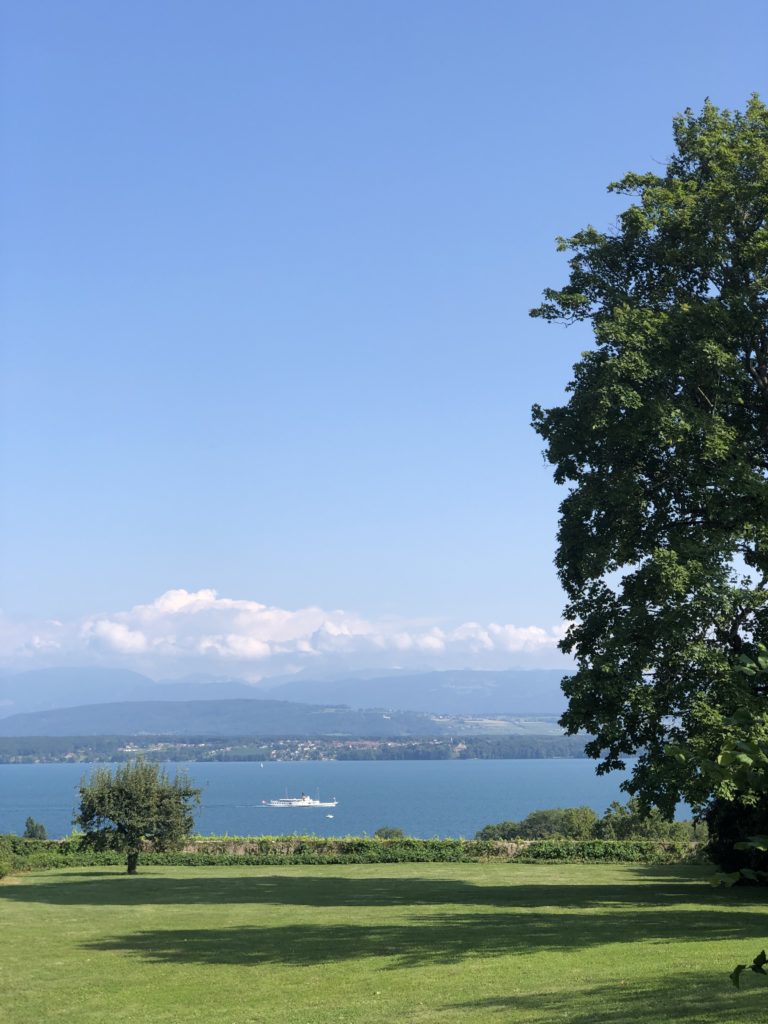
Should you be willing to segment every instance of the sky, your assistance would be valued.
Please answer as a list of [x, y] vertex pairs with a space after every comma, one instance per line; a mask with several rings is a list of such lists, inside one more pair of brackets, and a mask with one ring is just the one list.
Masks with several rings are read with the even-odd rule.
[[607, 229], [625, 200], [606, 195], [606, 185], [628, 170], [659, 169], [671, 151], [671, 117], [710, 98], [721, 107], [742, 107], [752, 91], [768, 95], [768, 7], [762, 2], [541, 3], [525, 5], [494, 0], [203, 2], [61, 3], [33, 0], [1, 11], [0, 326], [2, 341], [2, 552], [0, 665], [16, 668], [65, 663], [134, 664], [161, 677], [193, 669], [259, 678], [280, 658], [318, 666], [330, 647], [353, 667], [430, 661], [432, 667], [558, 665], [563, 599], [553, 565], [559, 494], [530, 425], [531, 404], [557, 405], [590, 332], [529, 320], [543, 288], [564, 282], [567, 267], [553, 240], [591, 223]]

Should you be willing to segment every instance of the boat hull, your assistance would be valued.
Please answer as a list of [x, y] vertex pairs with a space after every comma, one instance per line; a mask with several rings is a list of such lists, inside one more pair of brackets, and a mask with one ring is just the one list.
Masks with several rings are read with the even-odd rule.
[[286, 798], [267, 801], [262, 801], [262, 805], [273, 808], [321, 808], [336, 807], [339, 801], [328, 801], [313, 800], [306, 796], [301, 798]]

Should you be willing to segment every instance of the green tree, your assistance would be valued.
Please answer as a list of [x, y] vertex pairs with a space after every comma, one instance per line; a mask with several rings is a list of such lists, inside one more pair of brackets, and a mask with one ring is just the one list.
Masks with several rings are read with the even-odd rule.
[[145, 843], [151, 843], [156, 850], [176, 849], [189, 835], [193, 826], [193, 809], [199, 804], [200, 790], [192, 787], [189, 779], [183, 771], [178, 771], [172, 781], [160, 765], [139, 760], [116, 767], [114, 775], [108, 767], [97, 768], [88, 779], [81, 780], [79, 810], [74, 819], [74, 824], [84, 831], [84, 843], [98, 849], [112, 849], [126, 853], [128, 874], [136, 873], [139, 855]]
[[502, 839], [500, 840], [561, 838], [570, 839], [589, 839], [593, 837], [598, 818], [596, 813], [586, 806], [571, 808], [558, 808], [535, 810], [520, 821], [506, 821], [486, 826], [476, 834], [476, 839]]
[[25, 829], [23, 834], [24, 838], [43, 840], [47, 840], [47, 833], [45, 825], [36, 821], [33, 817], [29, 816], [26, 820], [25, 825]]
[[598, 818], [594, 810], [586, 805], [572, 808], [566, 808], [563, 815], [563, 837], [573, 839], [589, 839], [593, 837]]
[[626, 803], [612, 802], [596, 825], [595, 834], [597, 838], [612, 840], [651, 839], [686, 842], [703, 841], [706, 837], [706, 826], [702, 824], [696, 825], [690, 820], [670, 821], [655, 807], [648, 812], [644, 811], [638, 799], [632, 798]]
[[[595, 343], [576, 363], [567, 404], [546, 410], [535, 405], [532, 416], [558, 483], [569, 487], [561, 506], [556, 563], [567, 597], [565, 616], [571, 624], [560, 647], [575, 657], [577, 672], [562, 683], [569, 702], [562, 722], [568, 733], [589, 732], [588, 754], [600, 760], [599, 772], [625, 767], [627, 754], [639, 757], [625, 789], [670, 815], [681, 796], [698, 808], [708, 804], [715, 790], [702, 763], [716, 757], [722, 745], [724, 721], [742, 707], [752, 715], [766, 712], [768, 688], [762, 679], [739, 671], [738, 662], [768, 640], [768, 108], [755, 96], [743, 112], [724, 111], [707, 102], [699, 115], [688, 110], [674, 120], [675, 151], [661, 173], [629, 174], [609, 190], [633, 198], [610, 233], [590, 227], [559, 243], [570, 255], [570, 279], [563, 289], [546, 291], [543, 304], [531, 313], [546, 320], [589, 325]], [[687, 743], [696, 754], [681, 762], [674, 752]]]
[[401, 828], [385, 826], [377, 829], [374, 833], [374, 838], [385, 839], [398, 839], [406, 837], [404, 832]]

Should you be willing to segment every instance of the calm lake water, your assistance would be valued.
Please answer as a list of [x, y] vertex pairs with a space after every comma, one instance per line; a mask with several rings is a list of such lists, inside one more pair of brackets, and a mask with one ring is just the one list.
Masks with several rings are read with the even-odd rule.
[[[324, 836], [371, 833], [383, 825], [399, 827], [414, 837], [470, 837], [486, 823], [521, 818], [534, 809], [562, 806], [590, 805], [600, 814], [613, 799], [625, 799], [619, 789], [623, 774], [596, 777], [594, 763], [583, 760], [543, 760], [328, 762], [244, 763], [193, 763], [185, 766], [195, 785], [202, 787], [202, 803], [195, 820], [198, 832], [241, 835], [308, 833]], [[0, 765], [0, 832], [22, 832], [28, 814], [45, 824], [51, 839], [70, 833], [79, 779], [94, 766], [78, 764], [38, 764], [32, 765]], [[335, 809], [275, 809], [262, 807], [261, 801], [287, 795], [299, 795], [302, 790], [315, 797], [340, 801]], [[177, 765], [167, 765], [172, 775]]]

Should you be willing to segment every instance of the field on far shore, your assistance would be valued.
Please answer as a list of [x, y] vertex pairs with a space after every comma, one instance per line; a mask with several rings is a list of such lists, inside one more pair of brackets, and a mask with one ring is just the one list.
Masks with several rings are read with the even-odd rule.
[[4, 1024], [106, 1024], [299, 1024], [463, 1022], [606, 1024], [747, 1024], [766, 1015], [768, 992], [753, 975], [738, 993], [726, 977], [736, 962], [748, 961], [768, 943], [768, 913], [764, 889], [714, 890], [706, 883], [708, 868], [571, 865], [467, 864], [399, 864], [314, 867], [145, 868], [132, 878], [113, 868], [69, 869], [18, 875], [0, 882], [0, 986]]

